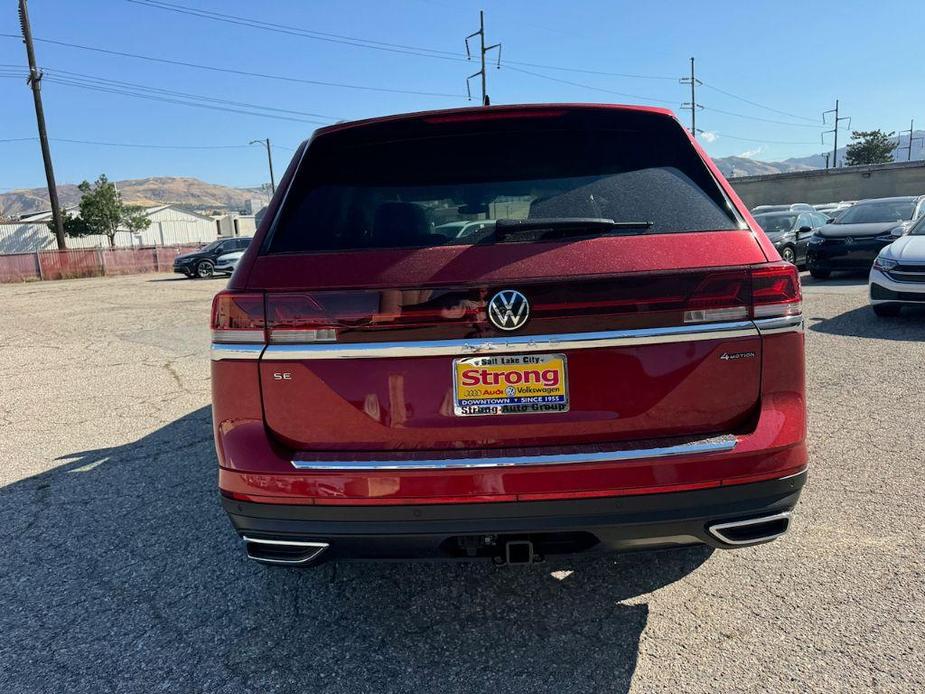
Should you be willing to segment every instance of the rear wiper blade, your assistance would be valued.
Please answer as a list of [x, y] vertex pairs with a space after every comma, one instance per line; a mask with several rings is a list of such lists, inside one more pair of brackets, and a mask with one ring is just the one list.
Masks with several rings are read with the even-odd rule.
[[576, 234], [584, 234], [594, 231], [633, 230], [647, 230], [653, 226], [653, 221], [617, 221], [606, 218], [577, 218], [538, 218], [516, 219], [498, 219], [495, 223], [495, 236], [500, 239], [513, 233], [530, 231], [545, 232], [553, 232], [557, 235]]

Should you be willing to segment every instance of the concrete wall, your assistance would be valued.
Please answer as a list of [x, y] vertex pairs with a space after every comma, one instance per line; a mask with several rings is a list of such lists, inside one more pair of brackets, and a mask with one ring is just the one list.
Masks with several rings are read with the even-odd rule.
[[799, 202], [814, 204], [882, 197], [925, 194], [925, 161], [909, 162], [779, 174], [729, 178], [730, 183], [749, 208], [763, 204], [781, 204]]

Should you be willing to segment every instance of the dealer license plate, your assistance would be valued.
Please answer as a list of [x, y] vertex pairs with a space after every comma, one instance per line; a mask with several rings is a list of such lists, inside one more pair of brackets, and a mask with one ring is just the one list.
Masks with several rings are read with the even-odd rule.
[[566, 355], [562, 354], [531, 354], [527, 355], [498, 355], [456, 359], [453, 363], [454, 397], [454, 413], [458, 416], [469, 416], [515, 414], [536, 414], [565, 412], [569, 410]]

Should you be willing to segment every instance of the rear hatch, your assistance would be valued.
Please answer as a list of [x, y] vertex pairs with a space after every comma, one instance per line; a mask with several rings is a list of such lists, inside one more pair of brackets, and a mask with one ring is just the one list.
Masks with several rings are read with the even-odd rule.
[[666, 114], [622, 109], [566, 108], [558, 109], [495, 109], [408, 118], [332, 130], [316, 137], [309, 146], [247, 278], [248, 294], [240, 302], [263, 314], [266, 346], [259, 368], [266, 426], [281, 443], [301, 451], [430, 451], [586, 444], [727, 433], [748, 426], [759, 402], [761, 342], [752, 322], [756, 302], [782, 301], [780, 277], [796, 278], [789, 268], [768, 275], [765, 255], [676, 121]]

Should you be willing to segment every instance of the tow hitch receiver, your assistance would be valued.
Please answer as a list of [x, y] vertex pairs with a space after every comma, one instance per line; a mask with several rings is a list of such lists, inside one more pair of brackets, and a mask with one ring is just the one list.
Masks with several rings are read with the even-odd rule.
[[505, 543], [505, 563], [510, 564], [533, 564], [535, 557], [533, 543], [528, 540], [516, 540]]

